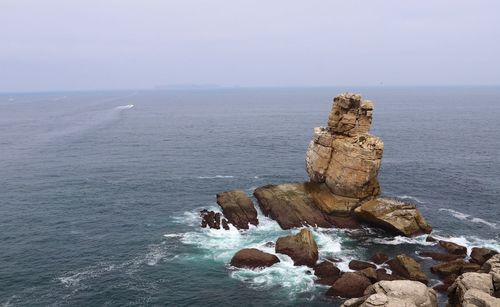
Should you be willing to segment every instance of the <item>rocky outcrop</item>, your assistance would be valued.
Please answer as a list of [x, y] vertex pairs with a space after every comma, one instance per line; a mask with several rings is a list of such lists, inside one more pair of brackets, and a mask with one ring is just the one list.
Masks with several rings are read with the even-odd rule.
[[449, 275], [454, 274], [458, 275], [467, 272], [472, 272], [477, 271], [481, 268], [478, 264], [470, 263], [465, 262], [463, 259], [459, 259], [451, 261], [437, 264], [431, 267], [431, 272], [432, 272], [441, 276], [445, 276]]
[[315, 275], [319, 278], [316, 281], [317, 283], [331, 286], [341, 275], [341, 271], [332, 263], [328, 261], [323, 261], [314, 267], [314, 271]]
[[448, 253], [455, 255], [467, 255], [467, 248], [458, 244], [452, 242], [441, 240], [440, 239], [439, 244], [440, 246], [447, 250]]
[[279, 237], [276, 243], [275, 252], [288, 255], [293, 260], [295, 265], [306, 265], [310, 267], [314, 267], [318, 259], [318, 247], [313, 237], [311, 232], [307, 229], [301, 229], [299, 233], [295, 235], [291, 235], [284, 237]]
[[465, 273], [456, 279], [456, 280], [448, 290], [449, 304], [451, 306], [500, 306], [500, 299], [493, 297], [494, 287], [491, 275], [486, 273]]
[[395, 233], [410, 236], [423, 233], [429, 233], [432, 231], [432, 227], [427, 223], [415, 205], [401, 202], [396, 200], [385, 198], [378, 198], [365, 202], [354, 210], [356, 216], [366, 222], [386, 229]]
[[340, 297], [347, 298], [361, 297], [367, 287], [371, 285], [370, 280], [362, 274], [350, 272], [346, 272], [338, 279], [334, 283], [331, 288], [327, 291], [326, 295], [331, 296], [336, 296]]
[[496, 254], [487, 261], [484, 264], [481, 269], [485, 272], [489, 273], [492, 277], [492, 279], [494, 287], [494, 296], [496, 297], [500, 297], [500, 254]]
[[427, 257], [437, 261], [451, 261], [464, 258], [466, 256], [464, 255], [455, 255], [446, 253], [442, 253], [430, 251], [422, 251], [418, 253], [418, 254], [423, 257]]
[[202, 218], [201, 225], [202, 228], [206, 228], [206, 227], [214, 229], [221, 229], [221, 222], [222, 224], [222, 228], [226, 230], [229, 230], [229, 228], [227, 220], [223, 218], [221, 219], [221, 215], [219, 212], [209, 211], [205, 209], [200, 211], [200, 217]]
[[353, 260], [349, 262], [349, 265], [348, 265], [351, 270], [362, 270], [367, 268], [371, 268], [376, 269], [376, 265], [373, 264], [368, 262], [357, 260]]
[[376, 196], [381, 192], [377, 178], [383, 152], [383, 144], [380, 139], [368, 133], [371, 125], [373, 108], [373, 102], [362, 100], [361, 95], [346, 93], [338, 95], [334, 99], [332, 109], [330, 113], [327, 127], [315, 128], [313, 139], [310, 144], [306, 156], [306, 168], [311, 181], [320, 183], [324, 182], [334, 194], [342, 196], [361, 199]]
[[219, 205], [222, 209], [222, 212], [229, 222], [234, 225], [238, 229], [248, 229], [250, 224], [254, 225], [258, 225], [257, 212], [251, 200], [244, 191], [238, 190], [228, 191], [217, 194], [216, 198]]
[[359, 200], [339, 196], [332, 194], [324, 184], [307, 182], [305, 183], [292, 183], [276, 185], [268, 185], [258, 188], [254, 191], [254, 195], [258, 201], [259, 206], [264, 214], [277, 221], [280, 226], [285, 229], [307, 225], [323, 227], [330, 227], [353, 228], [359, 226], [357, 222], [352, 220], [349, 216], [351, 212], [359, 202]]
[[472, 249], [470, 257], [471, 257], [471, 262], [478, 263], [476, 264], [482, 265], [492, 257], [498, 253], [497, 251], [487, 248], [482, 248], [474, 247]]
[[437, 307], [437, 300], [435, 291], [416, 281], [401, 280], [399, 281], [384, 281], [378, 282], [366, 289], [364, 297], [347, 301], [341, 306], [346, 307], [362, 306], [365, 307], [416, 307]]
[[423, 271], [419, 263], [412, 258], [406, 255], [402, 254], [397, 256], [393, 259], [387, 261], [387, 264], [394, 273], [407, 279], [421, 282], [427, 285], [428, 279], [426, 275]]
[[264, 252], [254, 248], [246, 248], [248, 249], [243, 249], [237, 252], [230, 261], [230, 265], [241, 268], [250, 268], [254, 269], [255, 268], [268, 267], [273, 265], [276, 263], [280, 262], [277, 256]]

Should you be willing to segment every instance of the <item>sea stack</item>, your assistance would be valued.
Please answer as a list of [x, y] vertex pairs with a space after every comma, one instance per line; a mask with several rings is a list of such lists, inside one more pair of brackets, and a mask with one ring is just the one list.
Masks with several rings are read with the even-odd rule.
[[372, 120], [373, 105], [371, 101], [362, 99], [361, 95], [349, 93], [343, 93], [334, 98], [332, 108], [329, 115], [327, 127], [319, 127], [314, 129], [314, 135], [306, 154], [306, 167], [310, 180], [317, 183], [325, 183], [332, 193], [341, 196], [361, 199], [365, 199], [378, 196], [381, 192], [377, 177], [380, 168], [384, 145], [378, 137], [369, 134]]

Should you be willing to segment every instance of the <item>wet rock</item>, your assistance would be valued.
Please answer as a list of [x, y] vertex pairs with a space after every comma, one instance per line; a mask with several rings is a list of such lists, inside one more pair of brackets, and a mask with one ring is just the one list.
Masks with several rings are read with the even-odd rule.
[[209, 211], [205, 209], [204, 209], [200, 211], [200, 215], [202, 219], [201, 223], [201, 227], [204, 228], [208, 227], [214, 229], [220, 229], [220, 222], [221, 214], [213, 211]]
[[222, 209], [224, 215], [230, 223], [234, 225], [238, 229], [249, 229], [249, 224], [258, 225], [257, 212], [251, 200], [244, 191], [238, 190], [232, 190], [234, 191], [229, 191], [218, 193], [216, 198], [219, 205]]
[[456, 255], [466, 255], [467, 253], [467, 248], [464, 246], [462, 246], [452, 242], [440, 240], [439, 243], [440, 246], [447, 250], [448, 253]]
[[426, 275], [423, 271], [419, 263], [412, 258], [408, 256], [403, 254], [404, 255], [398, 255], [397, 257], [386, 262], [394, 273], [405, 278], [410, 280], [419, 281], [427, 285], [428, 279]]
[[302, 183], [287, 183], [289, 184], [269, 185], [257, 188], [254, 192], [254, 195], [257, 199], [260, 207], [264, 215], [268, 216], [277, 221], [281, 228], [286, 229], [308, 225], [322, 227], [332, 227], [333, 225], [327, 218], [325, 214], [317, 208], [313, 196], [309, 193], [307, 188], [308, 184]]
[[341, 275], [341, 271], [332, 263], [328, 261], [323, 261], [314, 267], [314, 272], [318, 279], [316, 282], [325, 285], [329, 285], [331, 286]]
[[299, 233], [295, 235], [290, 235], [285, 237], [281, 237], [276, 241], [275, 252], [285, 254], [291, 257], [295, 265], [306, 265], [310, 267], [314, 267], [318, 259], [318, 248], [316, 243], [313, 237], [311, 232], [307, 229], [301, 229]]
[[273, 265], [276, 263], [280, 262], [278, 258], [274, 255], [252, 248], [244, 249], [237, 252], [230, 261], [230, 265], [241, 268], [250, 268], [254, 269], [255, 268], [268, 267]]
[[418, 254], [423, 257], [428, 257], [434, 259], [432, 260], [441, 261], [451, 261], [459, 259], [463, 259], [466, 255], [455, 255], [446, 253], [442, 253], [429, 251], [422, 251], [418, 253]]
[[426, 238], [426, 242], [437, 242], [437, 238], [436, 240], [435, 238], [431, 236], [427, 236]]
[[438, 284], [433, 287], [434, 290], [441, 292], [447, 292], [448, 288], [454, 283], [457, 277], [457, 275], [455, 274], [450, 274], [452, 275], [445, 276], [445, 278]]
[[310, 144], [306, 156], [306, 168], [312, 182], [325, 183], [334, 194], [342, 196], [361, 199], [376, 196], [381, 192], [377, 178], [383, 152], [383, 144], [380, 139], [368, 133], [370, 128], [373, 109], [373, 103], [362, 99], [360, 95], [347, 93], [335, 96], [327, 127], [315, 128], [313, 139]]
[[407, 236], [411, 236], [423, 233], [429, 233], [432, 231], [432, 227], [427, 223], [415, 205], [401, 202], [396, 200], [385, 198], [378, 198], [365, 202], [354, 210], [356, 217], [366, 222], [388, 230], [397, 234], [401, 234]]
[[326, 295], [333, 296], [337, 296], [345, 298], [350, 298], [359, 297], [363, 296], [363, 293], [367, 287], [371, 285], [370, 280], [366, 277], [360, 274], [351, 272], [346, 272], [338, 279], [334, 283], [331, 288], [327, 291]]
[[357, 229], [362, 228], [361, 224], [353, 217], [333, 216], [327, 216], [327, 220], [331, 222], [336, 228], [353, 229]]
[[372, 283], [375, 282], [379, 281], [376, 269], [371, 267], [367, 267], [367, 268], [360, 270], [357, 271], [357, 273], [361, 274], [368, 278]]
[[228, 221], [224, 218], [221, 220], [222, 224], [222, 228], [226, 230], [229, 230], [230, 229], [228, 223]]
[[[416, 281], [402, 280], [396, 281], [380, 281], [367, 288], [365, 292], [366, 299], [358, 306], [369, 307], [383, 307], [401, 307], [405, 306], [428, 307], [437, 307], [437, 299], [435, 291]], [[352, 305], [346, 305], [347, 301], [343, 306], [354, 306]]]
[[454, 274], [458, 275], [461, 274], [463, 268], [466, 264], [465, 260], [459, 259], [451, 261], [437, 264], [431, 267], [431, 272], [443, 276]]
[[471, 262], [478, 263], [476, 264], [482, 265], [488, 260], [495, 255], [499, 253], [498, 252], [494, 250], [486, 248], [482, 248], [474, 247], [472, 249], [470, 257], [471, 257]]
[[371, 258], [372, 261], [377, 264], [382, 264], [388, 260], [389, 259], [387, 255], [381, 252], [376, 252]]
[[381, 268], [376, 270], [377, 277], [377, 281], [381, 281], [386, 280], [390, 281], [393, 280], [401, 280], [406, 279], [402, 277], [394, 274], [388, 274], [386, 270]]
[[368, 262], [357, 260], [353, 260], [349, 262], [349, 268], [352, 270], [362, 270], [367, 268], [371, 268], [376, 269], [376, 265], [373, 264]]

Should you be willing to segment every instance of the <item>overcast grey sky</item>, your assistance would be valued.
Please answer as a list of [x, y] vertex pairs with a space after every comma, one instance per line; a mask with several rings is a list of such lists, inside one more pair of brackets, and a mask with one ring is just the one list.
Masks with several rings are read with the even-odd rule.
[[324, 86], [347, 85], [468, 85], [500, 84], [500, 0], [417, 0], [346, 0], [342, 1], [324, 0], [157, 0], [0, 0], [0, 91], [17, 91], [150, 88], [156, 85], [183, 84], [217, 84], [223, 86]]

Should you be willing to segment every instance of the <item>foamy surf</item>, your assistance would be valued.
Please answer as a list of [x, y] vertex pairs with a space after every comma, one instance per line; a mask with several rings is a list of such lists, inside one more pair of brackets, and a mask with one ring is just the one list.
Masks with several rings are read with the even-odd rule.
[[133, 104], [127, 104], [129, 105], [118, 106], [114, 108], [117, 110], [124, 110], [133, 108], [134, 106]]
[[494, 229], [498, 228], [496, 223], [490, 222], [480, 218], [475, 217], [471, 215], [457, 211], [452, 209], [444, 208], [440, 208], [439, 211], [449, 212], [452, 216], [456, 218], [464, 221], [468, 221], [474, 223], [480, 223], [488, 226]]

